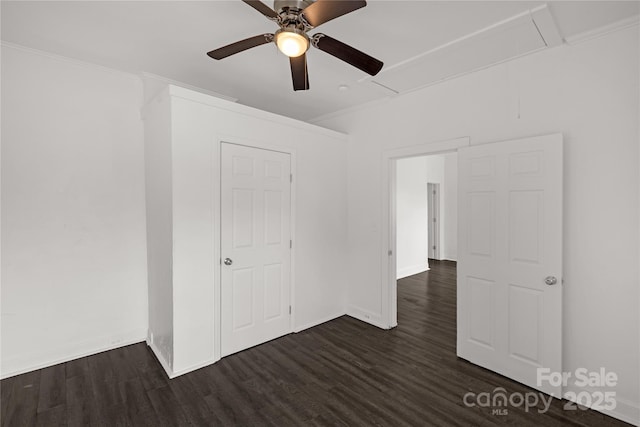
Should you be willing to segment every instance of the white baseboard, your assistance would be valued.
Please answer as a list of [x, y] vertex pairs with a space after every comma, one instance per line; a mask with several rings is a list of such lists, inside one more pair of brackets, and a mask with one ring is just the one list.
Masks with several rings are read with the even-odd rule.
[[161, 351], [154, 342], [147, 340], [147, 344], [150, 348], [165, 371], [167, 375], [170, 379], [176, 376], [167, 360], [165, 358]]
[[617, 405], [615, 410], [611, 411], [600, 411], [605, 414], [621, 420], [636, 426], [640, 426], [640, 407], [630, 401], [623, 399], [617, 398]]
[[216, 360], [212, 358], [203, 362], [181, 369], [174, 371], [170, 378], [174, 378], [191, 372], [205, 367], [215, 363]]
[[92, 338], [92, 339], [74, 343], [65, 343], [65, 345], [54, 348], [49, 348], [45, 351], [36, 353], [26, 354], [2, 360], [2, 364], [0, 376], [2, 379], [66, 362], [87, 356], [129, 345], [146, 341], [147, 329], [137, 329], [113, 335]]
[[423, 263], [401, 268], [398, 268], [397, 273], [397, 279], [401, 279], [410, 276], [430, 270], [429, 269], [428, 262]]
[[[640, 407], [632, 402], [616, 395], [616, 408], [612, 410], [603, 410], [605, 409], [591, 408], [606, 415], [623, 421], [636, 426], [640, 426]], [[584, 391], [591, 393], [598, 390], [594, 389], [573, 387], [567, 387], [563, 389], [563, 393], [569, 391], [577, 394]], [[610, 390], [615, 392], [615, 389]]]
[[[183, 369], [173, 370], [160, 349], [156, 345], [156, 344], [149, 339], [147, 339], [147, 344], [151, 349], [169, 378], [172, 379], [177, 377], [213, 364], [219, 360], [213, 359], [207, 360], [192, 366]], [[293, 332], [297, 333], [310, 328], [335, 319], [346, 314], [346, 313], [342, 311], [311, 322], [305, 324], [301, 326], [294, 328]]]
[[382, 329], [390, 329], [388, 325], [384, 322], [383, 322], [380, 314], [377, 314], [364, 309], [362, 309], [356, 306], [350, 305], [347, 310], [347, 315], [354, 318]]
[[294, 327], [293, 332], [298, 333], [302, 331], [319, 325], [343, 316], [347, 314], [345, 310], [340, 312], [336, 313], [317, 320], [312, 321], [300, 326]]

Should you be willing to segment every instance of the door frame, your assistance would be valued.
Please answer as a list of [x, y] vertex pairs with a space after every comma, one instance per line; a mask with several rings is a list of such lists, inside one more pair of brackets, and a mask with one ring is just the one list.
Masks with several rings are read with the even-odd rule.
[[441, 197], [440, 183], [435, 183], [427, 182], [428, 200], [428, 254], [434, 255], [430, 259], [441, 260], [441, 242], [440, 229], [441, 217], [440, 213], [441, 201]]
[[396, 255], [396, 161], [403, 158], [415, 157], [456, 152], [458, 148], [470, 146], [470, 136], [438, 141], [383, 151], [382, 156], [381, 180], [382, 184], [382, 228], [381, 233], [382, 237], [380, 254], [381, 264], [381, 326], [389, 329], [397, 326], [397, 285], [396, 270], [397, 266]]
[[295, 231], [296, 217], [296, 185], [297, 181], [296, 156], [296, 149], [276, 143], [231, 136], [219, 135], [212, 144], [212, 159], [213, 169], [211, 178], [213, 182], [213, 195], [212, 199], [213, 207], [213, 240], [214, 244], [213, 275], [213, 293], [214, 297], [213, 306], [217, 311], [213, 316], [213, 329], [214, 333], [213, 346], [214, 363], [221, 359], [221, 346], [222, 324], [221, 320], [222, 310], [221, 287], [222, 278], [221, 253], [222, 202], [221, 197], [222, 190], [221, 167], [222, 162], [221, 149], [223, 143], [243, 146], [253, 148], [278, 152], [290, 155], [291, 166], [290, 171], [292, 176], [290, 198], [290, 235], [293, 243], [290, 253], [290, 296], [291, 314], [289, 318], [289, 333], [294, 332], [296, 310], [295, 309], [295, 271], [296, 241]]

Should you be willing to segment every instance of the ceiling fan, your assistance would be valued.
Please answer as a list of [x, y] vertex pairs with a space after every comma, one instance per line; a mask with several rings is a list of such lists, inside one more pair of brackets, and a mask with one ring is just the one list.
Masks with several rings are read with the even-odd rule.
[[259, 0], [241, 0], [281, 27], [274, 33], [263, 34], [248, 38], [214, 50], [207, 53], [211, 58], [219, 60], [243, 51], [271, 42], [275, 42], [279, 50], [289, 57], [294, 90], [309, 90], [309, 84], [307, 68], [306, 53], [311, 45], [373, 76], [377, 74], [383, 66], [382, 62], [352, 47], [322, 33], [316, 33], [310, 36], [306, 33], [317, 26], [366, 6], [366, 0], [274, 0], [274, 10]]

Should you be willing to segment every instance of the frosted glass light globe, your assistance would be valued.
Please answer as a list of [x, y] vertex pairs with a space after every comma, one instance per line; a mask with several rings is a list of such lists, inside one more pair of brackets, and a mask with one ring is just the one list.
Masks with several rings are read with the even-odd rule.
[[297, 57], [303, 54], [308, 50], [309, 44], [308, 37], [302, 33], [284, 30], [276, 34], [276, 43], [280, 51], [288, 57]]

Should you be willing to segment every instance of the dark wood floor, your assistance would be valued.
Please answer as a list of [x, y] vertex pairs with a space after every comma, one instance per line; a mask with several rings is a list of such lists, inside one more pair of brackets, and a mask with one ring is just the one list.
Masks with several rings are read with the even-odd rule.
[[228, 357], [216, 364], [169, 381], [159, 364], [144, 343], [132, 345], [7, 379], [0, 382], [2, 426], [59, 425], [149, 426], [262, 425], [426, 426], [473, 425], [615, 426], [625, 424], [591, 410], [563, 411], [563, 402], [555, 400], [549, 412], [545, 414], [508, 407], [508, 415], [493, 415], [491, 408], [465, 407], [462, 397], [468, 392], [491, 392], [497, 387], [504, 387], [508, 392], [530, 392], [528, 388], [459, 359], [455, 355], [456, 332], [455, 315], [455, 264], [450, 262], [433, 263], [431, 271], [403, 279], [398, 284], [398, 327], [389, 331], [381, 330], [346, 316], [300, 333], [287, 336]]

